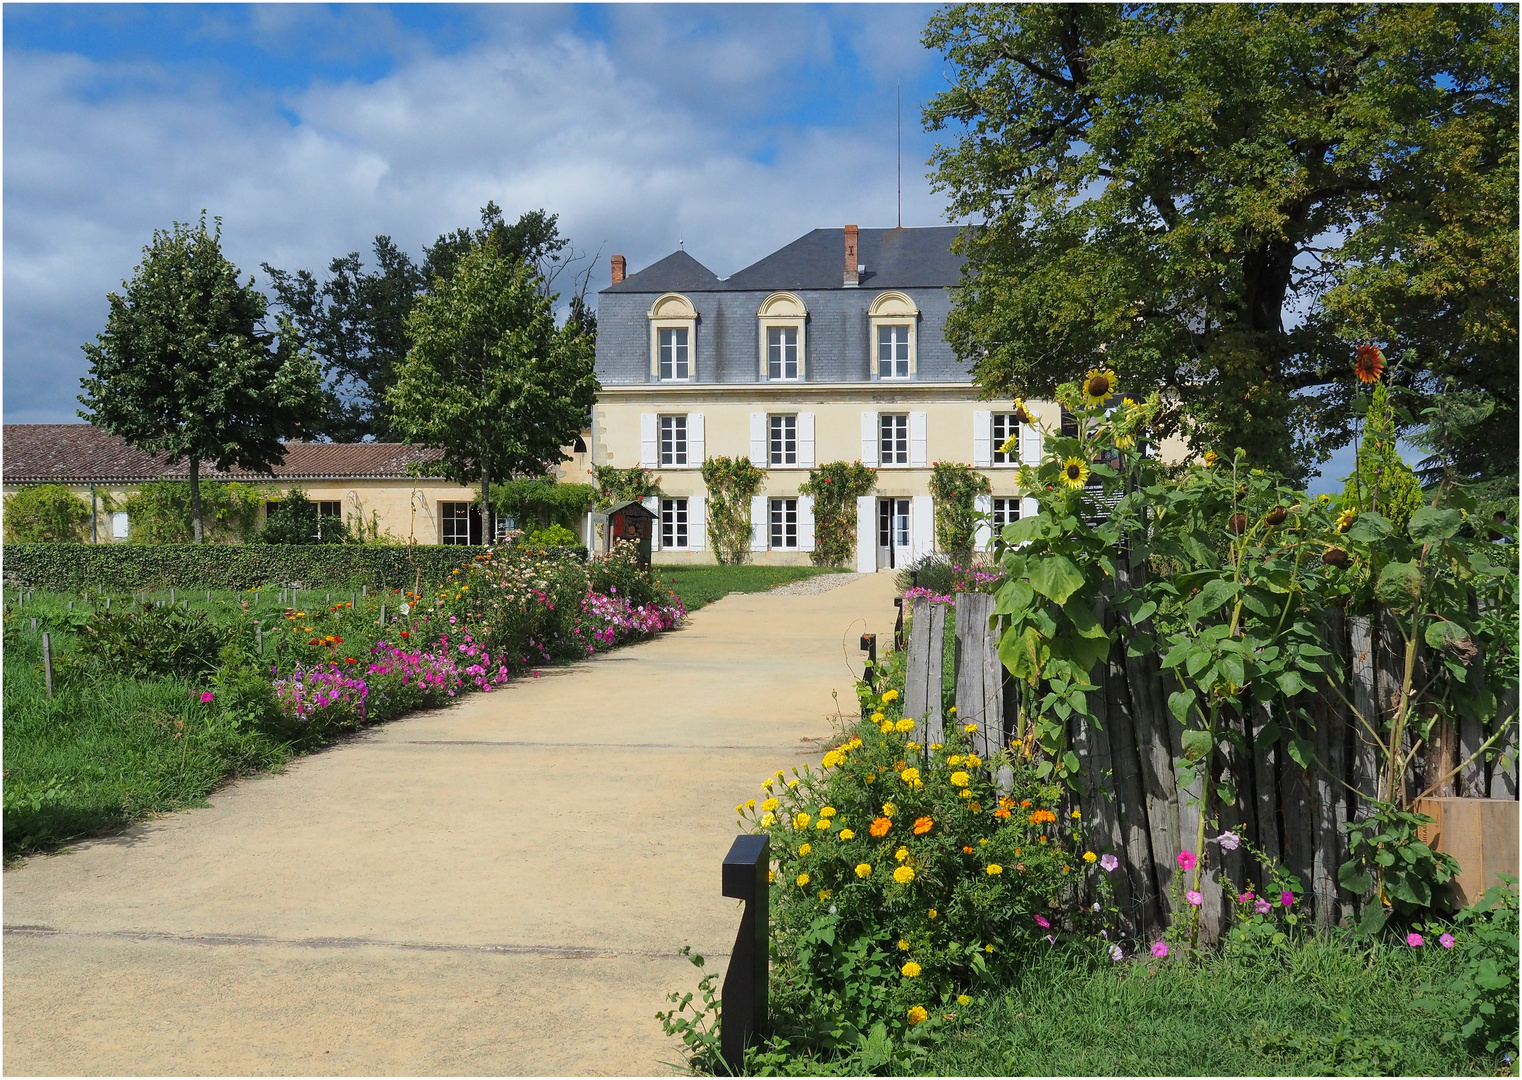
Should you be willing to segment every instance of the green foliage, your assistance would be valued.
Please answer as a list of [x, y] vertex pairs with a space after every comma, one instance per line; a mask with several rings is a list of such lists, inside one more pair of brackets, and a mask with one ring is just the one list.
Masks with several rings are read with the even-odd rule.
[[176, 222], [169, 232], [156, 231], [132, 280], [124, 283], [125, 294], [111, 293], [107, 326], [94, 343], [83, 346], [92, 368], [82, 383], [82, 417], [144, 451], [166, 454], [172, 463], [188, 459], [195, 540], [202, 540], [203, 518], [199, 492], [199, 469], [202, 462], [263, 472], [284, 459], [281, 439], [296, 435], [321, 412], [324, 397], [317, 365], [294, 346], [295, 332], [288, 320], [282, 320], [278, 336], [265, 330], [266, 299], [249, 284], [239, 284], [238, 271], [220, 252], [220, 218], [215, 233], [208, 232], [204, 214], [196, 228]]
[[[1429, 984], [1425, 989], [1436, 992], [1423, 1005], [1447, 1021], [1438, 1035], [1441, 1042], [1492, 1056], [1508, 1051], [1514, 1061], [1519, 1050], [1519, 972], [1518, 959], [1519, 925], [1517, 880], [1502, 874], [1502, 884], [1488, 890], [1477, 903], [1457, 913], [1452, 930], [1460, 970], [1449, 984]], [[1442, 925], [1427, 926], [1427, 939], [1441, 942]]]
[[210, 548], [194, 545], [139, 546], [135, 545], [7, 544], [3, 552], [7, 578], [35, 587], [75, 591], [88, 589], [131, 590], [146, 588], [244, 588], [299, 582], [305, 587], [412, 586], [420, 570], [423, 583], [439, 582], [484, 549], [470, 546], [294, 545], [256, 544]]
[[579, 543], [578, 537], [570, 530], [559, 524], [555, 524], [532, 532], [525, 537], [525, 542], [531, 546], [544, 548], [557, 547], [576, 547]]
[[[1049, 397], [1064, 376], [1051, 360], [1117, 367], [1133, 386], [1163, 388], [1197, 451], [1220, 444], [1245, 447], [1249, 462], [1295, 476], [1350, 437], [1346, 404], [1355, 392], [1348, 343], [1373, 341], [1412, 357], [1407, 388], [1418, 400], [1446, 375], [1495, 399], [1496, 411], [1466, 444], [1470, 473], [1516, 474], [1518, 377], [1516, 9], [1474, 4], [1334, 7], [1295, 5], [1021, 5], [953, 5], [930, 19], [923, 41], [944, 55], [954, 83], [925, 109], [926, 127], [951, 133], [934, 155], [934, 185], [948, 193], [951, 218], [986, 222], [960, 240], [971, 261], [946, 334], [988, 396]], [[1316, 270], [1307, 272], [1297, 254], [1315, 249]]]
[[6, 543], [71, 543], [84, 541], [87, 537], [91, 514], [89, 506], [65, 486], [54, 484], [44, 484], [25, 488], [4, 498], [4, 539]]
[[535, 524], [541, 526], [558, 525], [574, 531], [591, 505], [596, 493], [592, 485], [556, 482], [553, 478], [520, 478], [493, 485], [492, 496], [493, 505], [514, 516], [520, 529], [530, 530]]
[[[694, 993], [672, 992], [666, 996], [673, 1008], [655, 1014], [667, 1036], [681, 1038], [690, 1068], [699, 1075], [717, 1075], [726, 1070], [722, 1055], [720, 1032], [722, 1004], [716, 989], [720, 977], [718, 972], [706, 972], [697, 985], [702, 1004], [693, 1004]], [[703, 955], [692, 953], [690, 945], [684, 945], [677, 951], [701, 971], [706, 964]]]
[[[554, 296], [532, 266], [490, 242], [471, 249], [454, 264], [449, 276], [434, 279], [427, 294], [419, 298], [405, 322], [413, 343], [387, 395], [393, 423], [405, 440], [442, 448], [441, 473], [461, 483], [479, 482], [488, 501], [492, 480], [515, 475], [545, 476], [563, 460], [562, 448], [578, 437], [599, 388], [593, 369], [594, 341], [575, 321], [557, 328], [554, 318]], [[490, 504], [482, 508], [489, 533], [492, 521]]]
[[596, 505], [601, 509], [631, 501], [640, 501], [646, 498], [661, 495], [660, 477], [651, 470], [638, 466], [622, 469], [606, 465], [594, 465], [593, 470], [598, 490]]
[[977, 523], [975, 496], [989, 494], [992, 490], [989, 479], [968, 465], [949, 462], [934, 462], [928, 489], [934, 501], [936, 539], [941, 550], [955, 562], [970, 562]]
[[854, 568], [856, 561], [857, 527], [857, 499], [871, 494], [875, 487], [875, 472], [858, 462], [836, 461], [811, 469], [808, 480], [799, 487], [800, 493], [812, 497], [815, 523], [815, 549], [810, 558], [816, 565]]
[[350, 539], [348, 527], [342, 518], [321, 516], [316, 504], [309, 500], [301, 488], [293, 488], [283, 496], [274, 512], [269, 515], [264, 526], [253, 539], [260, 544], [283, 545], [323, 545], [348, 543]]
[[1418, 837], [1420, 827], [1434, 823], [1430, 816], [1405, 810], [1388, 802], [1375, 802], [1362, 818], [1347, 824], [1350, 858], [1338, 868], [1338, 884], [1356, 896], [1370, 896], [1357, 930], [1362, 934], [1372, 934], [1382, 930], [1389, 913], [1382, 904], [1388, 904], [1402, 917], [1445, 905], [1444, 887], [1461, 869], [1454, 856], [1433, 850]]
[[[144, 485], [128, 495], [122, 507], [128, 514], [130, 540], [136, 544], [186, 544], [194, 541], [190, 485], [186, 482], [160, 480]], [[257, 523], [259, 507], [266, 493], [262, 488], [238, 482], [203, 481], [200, 485], [204, 533], [207, 541], [225, 543], [250, 538]]]
[[145, 605], [137, 610], [97, 610], [78, 632], [78, 654], [86, 660], [96, 662], [111, 674], [139, 679], [169, 676], [184, 679], [200, 679], [214, 673], [227, 633], [209, 619], [204, 611], [189, 612], [175, 605], [160, 607]]
[[738, 565], [749, 561], [752, 526], [749, 501], [760, 491], [766, 473], [747, 458], [709, 457], [701, 465], [701, 473], [707, 489], [707, 536], [719, 564]]
[[1397, 448], [1395, 418], [1386, 385], [1382, 382], [1375, 386], [1367, 414], [1362, 443], [1358, 451], [1354, 473], [1349, 476], [1339, 507], [1378, 512], [1388, 519], [1397, 530], [1404, 530], [1411, 516], [1424, 502], [1421, 486], [1414, 473], [1402, 462]]

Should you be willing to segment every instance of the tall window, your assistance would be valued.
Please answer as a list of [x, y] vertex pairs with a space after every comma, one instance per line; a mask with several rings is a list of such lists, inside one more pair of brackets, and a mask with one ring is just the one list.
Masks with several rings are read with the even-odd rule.
[[898, 414], [882, 413], [880, 417], [880, 446], [879, 461], [881, 465], [908, 465], [909, 458], [908, 414]]
[[1021, 499], [1017, 498], [993, 498], [992, 503], [992, 531], [995, 536], [1007, 525], [1019, 519]]
[[798, 327], [771, 327], [767, 329], [768, 347], [768, 375], [769, 379], [792, 380], [799, 378]]
[[481, 542], [481, 526], [480, 511], [467, 502], [440, 502], [441, 543], [448, 545], [464, 545]]
[[688, 500], [685, 498], [661, 500], [661, 547], [671, 549], [684, 549], [688, 547]]
[[797, 417], [793, 415], [773, 415], [769, 417], [770, 443], [769, 463], [773, 466], [791, 466], [797, 464]]
[[901, 324], [891, 324], [878, 326], [878, 370], [879, 378], [907, 379], [910, 375], [910, 326]]
[[685, 327], [667, 327], [658, 329], [659, 375], [660, 379], [685, 380], [690, 377], [689, 352], [689, 330]]
[[770, 546], [774, 549], [797, 549], [798, 543], [797, 498], [792, 498], [770, 499]]
[[[992, 445], [993, 451], [992, 460], [994, 465], [1009, 464], [1018, 464], [1020, 460], [1019, 446], [1018, 442], [1019, 426], [1014, 413], [993, 413], [992, 418]], [[1007, 453], [999, 449], [1011, 438], [1016, 440]]]
[[682, 414], [660, 416], [659, 425], [660, 465], [665, 466], [682, 466], [687, 464], [687, 416]]

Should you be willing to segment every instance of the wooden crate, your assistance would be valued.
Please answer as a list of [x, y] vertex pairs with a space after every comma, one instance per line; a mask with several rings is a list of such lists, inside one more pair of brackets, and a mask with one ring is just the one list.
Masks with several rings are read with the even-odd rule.
[[1450, 884], [1452, 903], [1456, 909], [1479, 901], [1486, 889], [1500, 884], [1499, 874], [1518, 875], [1519, 803], [1515, 800], [1445, 797], [1418, 800], [1413, 809], [1434, 819], [1433, 824], [1422, 827], [1418, 835], [1429, 847], [1453, 856], [1460, 865], [1460, 873]]

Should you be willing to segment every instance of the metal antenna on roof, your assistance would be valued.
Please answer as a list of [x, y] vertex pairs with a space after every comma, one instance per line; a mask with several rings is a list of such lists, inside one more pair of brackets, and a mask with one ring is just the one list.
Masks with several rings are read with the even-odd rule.
[[897, 123], [898, 140], [897, 155], [898, 198], [897, 203], [897, 227], [902, 229], [902, 91], [901, 79], [898, 83]]

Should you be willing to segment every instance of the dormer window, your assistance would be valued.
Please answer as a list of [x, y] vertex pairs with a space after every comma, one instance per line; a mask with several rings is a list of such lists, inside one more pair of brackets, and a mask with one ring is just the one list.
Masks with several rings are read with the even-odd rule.
[[912, 300], [903, 293], [890, 292], [878, 295], [869, 307], [873, 344], [872, 371], [875, 378], [881, 380], [907, 380], [913, 378], [916, 368], [916, 332], [919, 313]]
[[678, 382], [695, 380], [697, 369], [696, 342], [697, 313], [691, 302], [680, 294], [668, 293], [657, 299], [647, 314], [651, 329], [651, 375], [657, 380]]
[[774, 293], [763, 302], [758, 312], [760, 356], [760, 378], [765, 381], [799, 381], [805, 379], [807, 310], [801, 299], [791, 293]]

